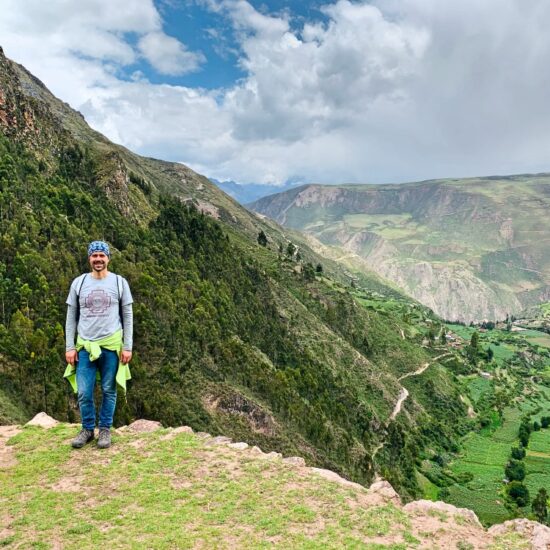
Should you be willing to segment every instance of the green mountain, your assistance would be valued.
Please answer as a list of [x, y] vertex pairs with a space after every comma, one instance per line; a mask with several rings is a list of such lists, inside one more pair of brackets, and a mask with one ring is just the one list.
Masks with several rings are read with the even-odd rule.
[[317, 239], [332, 250], [332, 257], [357, 268], [374, 271], [446, 319], [466, 322], [503, 319], [550, 298], [550, 227], [545, 221], [550, 204], [550, 174], [452, 180], [439, 180], [397, 185], [349, 185], [331, 186], [309, 185], [258, 200], [250, 205], [252, 209], [288, 227], [303, 231]]
[[[355, 274], [316, 254], [303, 238], [249, 212], [201, 176], [180, 164], [140, 157], [91, 130], [81, 116], [51, 95], [43, 84], [0, 52], [0, 422], [18, 422], [42, 409], [58, 419], [77, 421], [76, 403], [62, 379], [64, 304], [71, 279], [86, 270], [85, 246], [91, 239], [104, 238], [114, 246], [112, 269], [128, 278], [135, 300], [135, 358], [132, 363], [133, 382], [126, 400], [120, 399], [116, 421], [119, 425], [139, 416], [159, 420], [166, 425], [188, 424], [195, 429], [229, 436], [271, 450], [303, 456], [311, 464], [329, 468], [364, 484], [380, 472], [406, 497], [421, 494], [414, 466], [421, 453], [458, 449], [457, 437], [471, 428], [454, 374], [437, 359], [446, 351], [429, 345], [442, 325], [429, 310], [408, 299], [375, 276]], [[400, 378], [426, 366], [423, 384], [413, 384], [406, 392]]]

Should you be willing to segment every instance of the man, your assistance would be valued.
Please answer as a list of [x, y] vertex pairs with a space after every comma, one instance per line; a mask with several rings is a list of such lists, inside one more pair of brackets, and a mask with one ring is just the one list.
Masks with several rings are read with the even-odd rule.
[[[94, 397], [96, 378], [101, 380], [102, 399], [99, 416], [99, 427], [98, 448], [108, 448], [111, 444], [110, 429], [112, 425], [117, 395], [117, 382], [125, 389], [126, 380], [130, 378], [128, 363], [132, 356], [132, 338], [133, 328], [132, 297], [128, 283], [124, 278], [108, 271], [110, 256], [109, 245], [102, 241], [93, 241], [88, 248], [88, 255], [91, 272], [82, 275], [73, 280], [66, 303], [68, 307], [66, 322], [66, 360], [68, 364], [65, 375], [77, 393], [83, 428], [71, 444], [75, 448], [80, 448], [94, 439], [96, 416]], [[78, 336], [75, 346], [75, 330]]]

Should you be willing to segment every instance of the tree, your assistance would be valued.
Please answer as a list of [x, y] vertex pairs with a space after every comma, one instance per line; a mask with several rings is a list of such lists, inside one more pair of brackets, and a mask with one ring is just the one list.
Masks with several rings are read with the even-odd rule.
[[266, 247], [268, 243], [268, 240], [266, 235], [263, 230], [259, 230], [261, 231], [258, 234], [257, 241], [260, 246]]
[[533, 431], [540, 431], [541, 427], [541, 425], [538, 421], [534, 421], [533, 426]]
[[545, 429], [549, 427], [550, 425], [550, 416], [545, 416], [541, 418], [541, 427]]
[[477, 331], [474, 331], [471, 337], [470, 344], [470, 346], [472, 349], [477, 351], [479, 343], [479, 335]]
[[526, 452], [524, 448], [521, 446], [517, 447], [512, 447], [511, 450], [511, 457], [516, 460], [521, 460], [526, 457]]
[[295, 245], [291, 242], [289, 242], [287, 246], [286, 253], [289, 258], [293, 258], [294, 254], [295, 254], [297, 249]]
[[318, 274], [322, 274], [323, 272], [323, 268], [322, 264], [318, 263], [316, 267], [316, 273]]
[[525, 477], [526, 473], [524, 464], [521, 460], [511, 459], [508, 463], [505, 468], [505, 474], [508, 480], [513, 481], [522, 481]]
[[529, 505], [529, 492], [527, 488], [524, 484], [519, 481], [513, 481], [508, 484], [507, 489], [508, 496], [515, 501], [518, 506], [523, 507]]
[[493, 357], [494, 357], [494, 353], [492, 347], [488, 347], [487, 352], [487, 360], [488, 362], [492, 361]]
[[313, 281], [315, 278], [315, 271], [313, 266], [314, 265], [309, 262], [307, 262], [304, 267], [303, 272], [302, 272], [304, 280], [309, 281]]
[[532, 510], [535, 516], [539, 522], [545, 524], [548, 520], [548, 511], [547, 506], [548, 498], [548, 494], [545, 488], [540, 488], [536, 496], [532, 502]]
[[523, 447], [527, 447], [529, 442], [530, 435], [532, 430], [532, 427], [528, 419], [523, 419], [520, 425], [518, 436]]

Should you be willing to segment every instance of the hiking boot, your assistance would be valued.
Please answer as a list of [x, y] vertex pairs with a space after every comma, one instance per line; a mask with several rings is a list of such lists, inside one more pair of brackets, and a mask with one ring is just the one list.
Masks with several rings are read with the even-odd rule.
[[94, 431], [92, 430], [82, 429], [78, 435], [72, 440], [71, 444], [73, 448], [82, 448], [86, 444], [94, 439]]
[[111, 445], [111, 438], [110, 429], [108, 428], [100, 428], [97, 446], [102, 449], [109, 448]]

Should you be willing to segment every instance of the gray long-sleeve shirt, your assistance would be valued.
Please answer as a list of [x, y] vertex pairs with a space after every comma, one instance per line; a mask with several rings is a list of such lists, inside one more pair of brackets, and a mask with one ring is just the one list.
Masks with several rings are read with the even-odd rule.
[[[96, 279], [89, 274], [82, 275], [73, 281], [66, 302], [68, 306], [66, 322], [66, 351], [75, 349], [75, 335], [76, 331], [85, 340], [95, 341], [111, 335], [124, 327], [123, 350], [132, 351], [133, 323], [132, 296], [127, 282], [124, 278], [109, 272], [106, 278]], [[80, 315], [77, 327], [77, 296], [80, 304]], [[119, 312], [119, 298], [122, 305], [122, 321]]]

